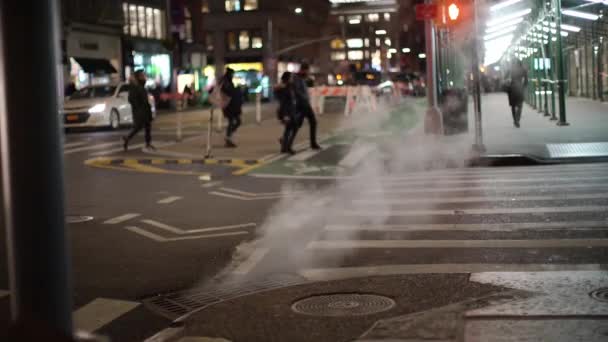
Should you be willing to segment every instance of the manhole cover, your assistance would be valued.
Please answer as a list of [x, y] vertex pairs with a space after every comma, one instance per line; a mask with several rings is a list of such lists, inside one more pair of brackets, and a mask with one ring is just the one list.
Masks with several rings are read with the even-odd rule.
[[594, 291], [590, 293], [591, 298], [603, 302], [608, 302], [608, 288], [601, 288], [599, 289]]
[[73, 215], [69, 215], [65, 217], [66, 222], [69, 223], [81, 223], [91, 221], [94, 219], [92, 216], [83, 216]]
[[390, 298], [378, 295], [368, 294], [332, 294], [328, 295], [321, 295], [306, 298], [296, 302], [292, 306], [292, 310], [297, 313], [318, 316], [357, 316], [374, 314], [392, 309], [396, 305], [395, 301]]

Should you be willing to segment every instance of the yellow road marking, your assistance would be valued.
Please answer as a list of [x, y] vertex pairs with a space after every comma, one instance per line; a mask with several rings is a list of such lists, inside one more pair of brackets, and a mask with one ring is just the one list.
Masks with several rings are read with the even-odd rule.
[[233, 172], [233, 175], [240, 176], [240, 175], [244, 175], [266, 164], [262, 163], [258, 163], [247, 167], [244, 167], [237, 171]]

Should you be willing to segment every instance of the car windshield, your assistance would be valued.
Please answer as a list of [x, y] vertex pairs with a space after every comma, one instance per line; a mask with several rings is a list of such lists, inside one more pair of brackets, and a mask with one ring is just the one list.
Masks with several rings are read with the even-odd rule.
[[99, 86], [97, 87], [87, 87], [79, 90], [70, 96], [70, 99], [80, 99], [99, 98], [112, 96], [115, 92], [116, 88], [115, 86]]

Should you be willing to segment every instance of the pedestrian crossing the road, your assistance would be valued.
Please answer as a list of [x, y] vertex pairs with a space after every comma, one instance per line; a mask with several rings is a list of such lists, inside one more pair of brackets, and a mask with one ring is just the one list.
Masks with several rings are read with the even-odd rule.
[[[608, 164], [562, 165], [532, 167], [456, 169], [422, 173], [393, 175], [380, 179], [377, 187], [360, 185], [361, 192], [347, 197], [337, 192], [335, 201], [349, 199], [350, 203], [337, 205], [315, 235], [301, 247], [312, 261], [307, 265], [299, 267], [299, 274], [311, 280], [336, 279], [357, 276], [417, 273], [435, 273], [508, 271], [579, 270], [600, 270], [602, 264], [608, 263]], [[348, 179], [356, 185], [358, 180]]]

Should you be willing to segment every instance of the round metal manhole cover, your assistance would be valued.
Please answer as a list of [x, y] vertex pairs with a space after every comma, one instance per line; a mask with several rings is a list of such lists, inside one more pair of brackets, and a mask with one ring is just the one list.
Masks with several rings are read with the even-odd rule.
[[80, 223], [92, 221], [94, 218], [91, 216], [85, 216], [73, 215], [69, 215], [65, 217], [66, 222], [69, 224], [76, 223]]
[[590, 297], [594, 299], [599, 301], [608, 303], [608, 288], [600, 288], [590, 293]]
[[292, 306], [292, 310], [297, 313], [301, 314], [319, 316], [330, 316], [334, 317], [343, 316], [355, 316], [368, 315], [383, 312], [392, 309], [396, 305], [395, 301], [390, 298], [378, 295], [368, 294], [331, 294], [329, 295], [321, 295], [309, 297], [295, 302]]

